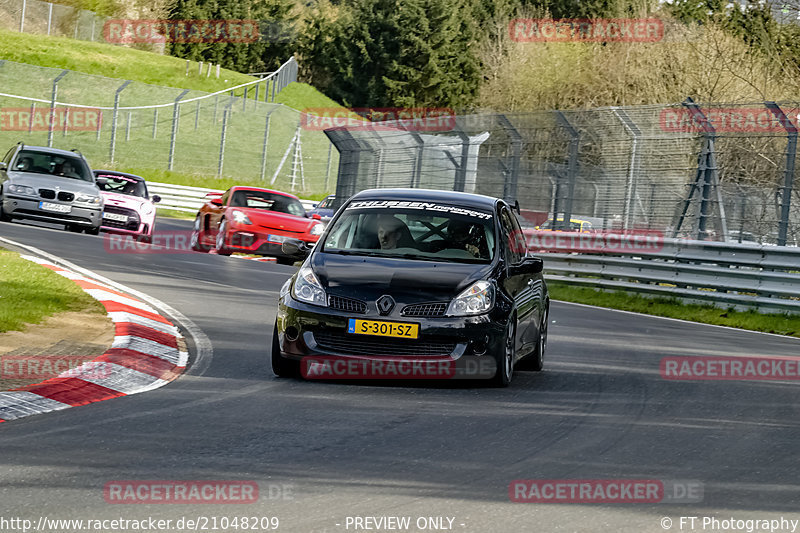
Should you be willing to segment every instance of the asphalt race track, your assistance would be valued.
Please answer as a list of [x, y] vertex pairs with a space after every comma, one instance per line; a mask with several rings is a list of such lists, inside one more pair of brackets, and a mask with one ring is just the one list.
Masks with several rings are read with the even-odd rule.
[[[405, 383], [357, 384], [279, 380], [271, 374], [268, 357], [278, 291], [294, 267], [202, 254], [112, 254], [105, 251], [103, 238], [14, 223], [0, 223], [0, 236], [39, 248], [170, 304], [201, 328], [213, 344], [213, 356], [196, 363], [177, 381], [151, 392], [0, 424], [0, 517], [27, 519], [161, 519], [243, 517], [279, 517], [279, 532], [356, 532], [352, 517], [438, 517], [456, 532], [628, 532], [693, 531], [679, 517], [699, 516], [694, 531], [703, 531], [699, 519], [800, 519], [800, 397], [796, 381], [666, 381], [658, 373], [661, 357], [707, 355], [800, 356], [800, 340], [739, 331], [560, 303], [554, 305], [544, 373], [517, 372], [508, 390], [460, 384]], [[576, 480], [584, 479], [689, 481], [702, 484], [702, 501], [691, 503], [512, 503], [508, 486], [515, 479]], [[247, 480], [259, 483], [260, 499], [250, 505], [108, 504], [102, 496], [105, 483], [126, 480]], [[161, 220], [159, 230], [190, 230], [191, 221]]]

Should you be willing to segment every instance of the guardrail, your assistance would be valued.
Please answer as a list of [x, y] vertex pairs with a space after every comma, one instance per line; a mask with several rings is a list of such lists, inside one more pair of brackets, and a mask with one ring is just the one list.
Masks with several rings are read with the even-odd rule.
[[[168, 184], [148, 181], [147, 183], [148, 191], [151, 195], [156, 194], [161, 197], [161, 202], [157, 203], [156, 207], [160, 209], [196, 213], [205, 202], [207, 194], [212, 192], [217, 193], [222, 193], [225, 191], [220, 190], [197, 187]], [[306, 210], [312, 209], [315, 202], [311, 200], [306, 200], [300, 199], [301, 202]]]
[[[658, 245], [645, 250], [600, 249], [585, 253], [553, 253], [541, 249], [546, 279], [579, 286], [628, 291], [679, 298], [685, 301], [712, 303], [717, 306], [756, 310], [760, 312], [779, 312], [800, 313], [800, 248], [752, 244], [738, 244], [663, 238], [656, 241]], [[525, 233], [530, 243], [530, 233]]]

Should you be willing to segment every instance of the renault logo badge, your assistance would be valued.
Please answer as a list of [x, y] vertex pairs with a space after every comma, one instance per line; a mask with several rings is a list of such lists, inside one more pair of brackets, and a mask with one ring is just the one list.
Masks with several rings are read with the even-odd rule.
[[381, 315], [387, 315], [391, 312], [395, 305], [395, 301], [391, 296], [387, 295], [382, 295], [376, 302], [378, 310]]

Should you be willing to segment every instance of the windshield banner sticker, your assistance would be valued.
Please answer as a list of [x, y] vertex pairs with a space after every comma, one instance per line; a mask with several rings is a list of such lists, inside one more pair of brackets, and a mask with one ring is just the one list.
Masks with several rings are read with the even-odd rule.
[[346, 209], [387, 208], [415, 209], [440, 213], [445, 213], [475, 217], [480, 219], [487, 220], [492, 218], [492, 214], [454, 206], [427, 202], [409, 201], [353, 201]]

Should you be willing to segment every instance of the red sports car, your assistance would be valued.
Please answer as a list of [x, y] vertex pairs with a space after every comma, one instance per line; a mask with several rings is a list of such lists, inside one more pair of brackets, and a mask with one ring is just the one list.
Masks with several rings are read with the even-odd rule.
[[310, 245], [317, 242], [325, 227], [318, 219], [305, 217], [305, 209], [297, 197], [283, 192], [253, 187], [235, 186], [220, 195], [209, 193], [207, 202], [199, 209], [195, 222], [191, 240], [192, 249], [203, 253], [215, 248], [218, 255], [229, 255], [234, 252], [273, 256], [282, 264], [292, 264], [299, 259], [283, 252], [282, 243], [288, 239], [298, 239]]

